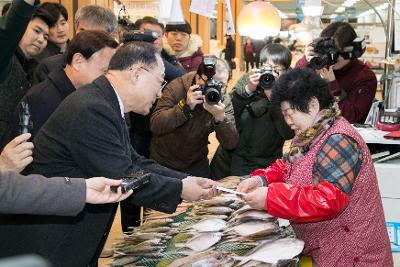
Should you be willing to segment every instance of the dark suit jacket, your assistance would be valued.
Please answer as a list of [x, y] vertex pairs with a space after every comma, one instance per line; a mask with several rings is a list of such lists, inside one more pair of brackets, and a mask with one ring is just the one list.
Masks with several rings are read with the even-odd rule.
[[74, 86], [67, 76], [64, 70], [59, 66], [49, 74], [48, 79], [34, 86], [27, 92], [18, 105], [13, 118], [13, 137], [17, 136], [19, 133], [19, 114], [22, 107], [21, 102], [23, 101], [28, 105], [31, 116], [30, 118], [33, 124], [33, 127], [30, 132], [34, 137], [50, 116], [64, 99], [70, 94], [76, 90]]
[[58, 54], [44, 59], [37, 65], [33, 74], [33, 85], [40, 83], [47, 79], [51, 71], [59, 67], [60, 67], [64, 68], [66, 63], [65, 54]]
[[24, 176], [14, 172], [0, 172], [0, 214], [43, 214], [75, 216], [83, 209], [86, 201], [86, 187], [84, 179], [73, 179], [67, 180], [63, 177], [57, 177], [49, 179], [39, 175], [34, 175]]
[[[133, 171], [144, 170], [152, 173], [149, 185], [134, 193], [130, 199], [134, 204], [151, 208], [165, 212], [173, 212], [180, 201], [182, 186], [181, 179], [187, 176], [182, 173], [170, 170], [152, 161], [139, 156], [130, 145], [129, 136], [125, 121], [122, 117], [117, 97], [115, 92], [106, 78], [102, 75], [92, 83], [81, 88], [67, 97], [59, 106], [36, 136], [34, 140], [35, 147], [33, 168], [35, 172], [49, 177], [54, 176], [84, 177], [103, 176], [114, 178], [120, 178]], [[31, 253], [39, 254], [50, 260], [54, 266], [80, 266], [95, 265], [111, 227], [116, 210], [118, 204], [107, 204], [103, 205], [86, 205], [85, 209], [76, 217], [71, 218], [49, 217], [44, 216], [23, 218], [9, 226], [0, 228], [3, 244], [0, 244], [0, 254]], [[15, 223], [24, 223], [24, 227], [19, 226]], [[5, 222], [1, 219], [0, 224]]]

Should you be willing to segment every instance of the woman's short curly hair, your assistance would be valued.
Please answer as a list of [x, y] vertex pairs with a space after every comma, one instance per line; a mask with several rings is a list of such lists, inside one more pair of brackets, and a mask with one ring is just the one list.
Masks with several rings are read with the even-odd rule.
[[310, 112], [308, 107], [310, 102], [315, 97], [318, 101], [321, 109], [329, 108], [334, 103], [334, 99], [330, 91], [330, 85], [328, 81], [322, 78], [313, 71], [308, 69], [302, 69], [296, 68], [283, 75], [276, 81], [272, 91], [273, 102], [279, 106], [283, 101], [287, 101], [291, 106], [292, 108], [305, 113]]

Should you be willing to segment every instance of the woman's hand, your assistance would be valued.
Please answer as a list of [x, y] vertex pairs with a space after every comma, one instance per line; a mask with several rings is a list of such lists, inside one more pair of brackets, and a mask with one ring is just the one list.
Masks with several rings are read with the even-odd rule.
[[248, 193], [262, 186], [260, 179], [257, 177], [253, 177], [245, 180], [240, 183], [237, 188], [237, 191], [245, 193]]
[[243, 198], [249, 206], [255, 209], [261, 210], [265, 210], [265, 204], [268, 191], [268, 187], [260, 187], [256, 189], [249, 193], [244, 195]]

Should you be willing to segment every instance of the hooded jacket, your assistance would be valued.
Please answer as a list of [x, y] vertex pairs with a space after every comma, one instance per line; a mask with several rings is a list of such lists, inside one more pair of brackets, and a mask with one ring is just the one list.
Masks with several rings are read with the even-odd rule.
[[189, 72], [197, 70], [197, 69], [201, 62], [202, 61], [203, 53], [201, 50], [202, 43], [203, 43], [201, 38], [200, 36], [195, 34], [191, 34], [188, 46], [186, 49], [178, 53], [174, 51], [168, 43], [167, 41], [164, 41], [164, 48], [165, 50], [169, 55], [177, 57], [177, 58], [186, 71]]

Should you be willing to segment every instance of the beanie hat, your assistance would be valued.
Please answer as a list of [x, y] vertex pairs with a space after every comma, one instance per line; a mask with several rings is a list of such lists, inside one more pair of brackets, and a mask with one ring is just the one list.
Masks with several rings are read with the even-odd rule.
[[165, 32], [170, 32], [174, 31], [179, 32], [184, 32], [190, 35], [192, 31], [190, 24], [186, 21], [185, 20], [185, 24], [167, 24], [165, 28]]

